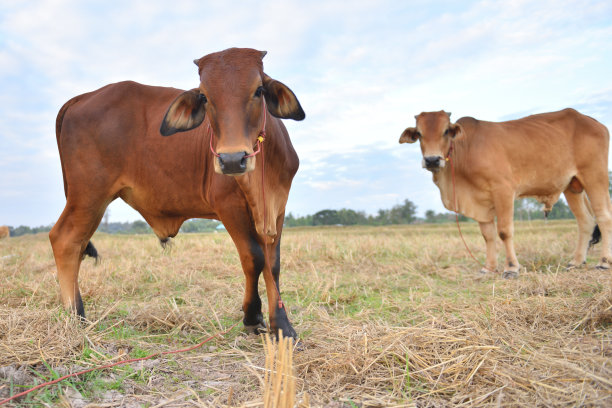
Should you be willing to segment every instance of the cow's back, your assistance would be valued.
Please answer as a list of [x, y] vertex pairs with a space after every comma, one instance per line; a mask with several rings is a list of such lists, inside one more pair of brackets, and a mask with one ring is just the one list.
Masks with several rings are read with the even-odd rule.
[[593, 161], [607, 160], [609, 138], [606, 128], [595, 120], [572, 109], [565, 109], [561, 111], [534, 115], [520, 119], [503, 122], [494, 122], [482, 121], [471, 118], [461, 118], [458, 122], [465, 130], [465, 139], [462, 143], [465, 157], [461, 162], [470, 167], [465, 170], [474, 176], [488, 178], [488, 184], [505, 184], [517, 190], [518, 195], [543, 195], [554, 194], [563, 190], [578, 171], [586, 166], [591, 166]]

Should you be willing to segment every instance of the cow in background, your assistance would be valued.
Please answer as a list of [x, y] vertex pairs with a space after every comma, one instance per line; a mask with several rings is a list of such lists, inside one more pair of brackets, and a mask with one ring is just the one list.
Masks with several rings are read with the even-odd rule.
[[[612, 261], [611, 247], [612, 217], [609, 193], [608, 164], [609, 131], [601, 123], [572, 109], [556, 112], [539, 114], [516, 120], [495, 123], [464, 116], [452, 124], [448, 112], [424, 112], [416, 116], [416, 127], [406, 128], [399, 139], [400, 143], [420, 142], [423, 167], [432, 172], [434, 183], [438, 186], [444, 206], [449, 210], [458, 212], [477, 221], [486, 243], [486, 264], [482, 272], [495, 271], [497, 267], [496, 230], [505, 247], [506, 257], [503, 276], [507, 278], [517, 277], [520, 268], [513, 245], [513, 207], [515, 198], [534, 197], [545, 205], [545, 210], [550, 210], [562, 192], [578, 222], [578, 243], [569, 268], [585, 264], [590, 234], [598, 235], [601, 230], [602, 248], [598, 268], [609, 269]], [[497, 228], [494, 222], [497, 217]]]
[[204, 56], [195, 61], [200, 79], [198, 87], [187, 91], [170, 88], [147, 86], [132, 82], [115, 83], [71, 99], [61, 109], [56, 120], [56, 133], [67, 201], [65, 209], [49, 234], [56, 262], [62, 303], [84, 317], [84, 309], [78, 285], [78, 272], [83, 255], [98, 256], [90, 239], [100, 222], [107, 206], [119, 197], [141, 214], [162, 242], [176, 235], [184, 221], [191, 218], [213, 218], [222, 221], [237, 248], [246, 280], [243, 306], [245, 328], [256, 333], [265, 326], [258, 289], [259, 276], [263, 272], [268, 300], [271, 331], [282, 329], [284, 335], [296, 337], [280, 298], [280, 245], [285, 209], [292, 180], [300, 162], [281, 118], [303, 120], [305, 115], [294, 93], [285, 85], [264, 73], [262, 60], [267, 52], [234, 48]]
[[11, 237], [10, 236], [10, 230], [8, 226], [0, 226], [0, 239], [7, 238]]

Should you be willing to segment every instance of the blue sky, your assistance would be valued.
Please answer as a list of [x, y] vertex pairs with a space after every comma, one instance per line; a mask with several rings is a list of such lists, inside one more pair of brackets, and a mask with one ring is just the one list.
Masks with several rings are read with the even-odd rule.
[[[427, 209], [444, 210], [430, 174], [421, 168], [419, 145], [399, 145], [397, 141], [404, 128], [414, 125], [414, 115], [423, 111], [444, 109], [453, 113], [453, 119], [468, 115], [487, 120], [507, 120], [535, 113], [574, 107], [612, 128], [612, 2], [608, 1], [358, 1], [244, 1], [238, 2], [180, 1], [2, 1], [0, 9], [0, 224], [37, 226], [54, 223], [65, 203], [54, 131], [56, 112], [71, 97], [126, 78], [148, 84], [190, 89], [199, 83], [192, 59], [233, 46], [268, 50], [264, 63], [266, 73], [288, 85], [297, 95], [308, 117], [302, 122], [285, 121], [302, 164], [294, 181], [287, 210], [300, 216], [328, 208], [351, 208], [373, 213], [411, 199], [422, 215]], [[110, 221], [135, 220], [139, 214], [117, 201], [110, 206]]]

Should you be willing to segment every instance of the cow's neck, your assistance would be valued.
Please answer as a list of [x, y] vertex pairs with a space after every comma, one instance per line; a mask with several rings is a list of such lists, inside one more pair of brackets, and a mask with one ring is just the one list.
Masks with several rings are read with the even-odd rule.
[[[257, 233], [267, 242], [273, 242], [278, 233], [277, 228], [279, 217], [284, 213], [292, 178], [295, 171], [291, 172], [290, 160], [295, 153], [290, 145], [287, 150], [287, 140], [283, 140], [283, 134], [277, 126], [271, 125], [272, 131], [268, 129], [268, 133], [261, 147], [262, 152], [256, 156], [256, 165], [254, 170], [244, 175], [236, 177], [236, 181], [243, 192], [248, 203]], [[262, 166], [265, 166], [264, 177], [262, 186]]]
[[[459, 186], [462, 185], [464, 165], [463, 158], [464, 147], [462, 143], [453, 143], [447, 155], [444, 167], [439, 171], [433, 174], [433, 180], [440, 190], [442, 200], [444, 205], [448, 210], [456, 212], [461, 212], [462, 208], [462, 195]], [[453, 171], [454, 173], [454, 181], [453, 178]]]
[[453, 200], [453, 187], [451, 169], [448, 161], [447, 164], [444, 168], [437, 172], [433, 174], [433, 180], [436, 185], [440, 190], [441, 196], [442, 201], [445, 208], [451, 211], [455, 211], [459, 208]]
[[[474, 219], [481, 222], [486, 222], [490, 221], [492, 217], [490, 205], [477, 198], [471, 182], [467, 179], [473, 179], [474, 175], [470, 166], [470, 161], [468, 155], [468, 147], [465, 142], [462, 143], [455, 143], [452, 153], [444, 168], [433, 175], [433, 180], [439, 189], [444, 207], [451, 211], [455, 211], [463, 215]], [[453, 183], [453, 168], [455, 174]]]

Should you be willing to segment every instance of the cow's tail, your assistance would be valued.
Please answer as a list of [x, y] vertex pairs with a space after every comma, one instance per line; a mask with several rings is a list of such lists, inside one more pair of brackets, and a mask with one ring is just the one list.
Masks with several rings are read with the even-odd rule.
[[591, 239], [589, 242], [589, 248], [600, 242], [601, 238], [601, 232], [598, 225], [596, 225], [593, 231]]
[[100, 259], [97, 249], [96, 249], [91, 241], [89, 241], [85, 249], [83, 255], [83, 259], [86, 255], [87, 256], [94, 258], [96, 266], [99, 263]]
[[[588, 245], [588, 249], [600, 242], [601, 238], [601, 232], [598, 225], [596, 224], [592, 233], [591, 239]], [[581, 194], [583, 198], [583, 202], [584, 208], [588, 213], [591, 217], [595, 218], [594, 212], [591, 205], [590, 201], [586, 193], [582, 192]]]

